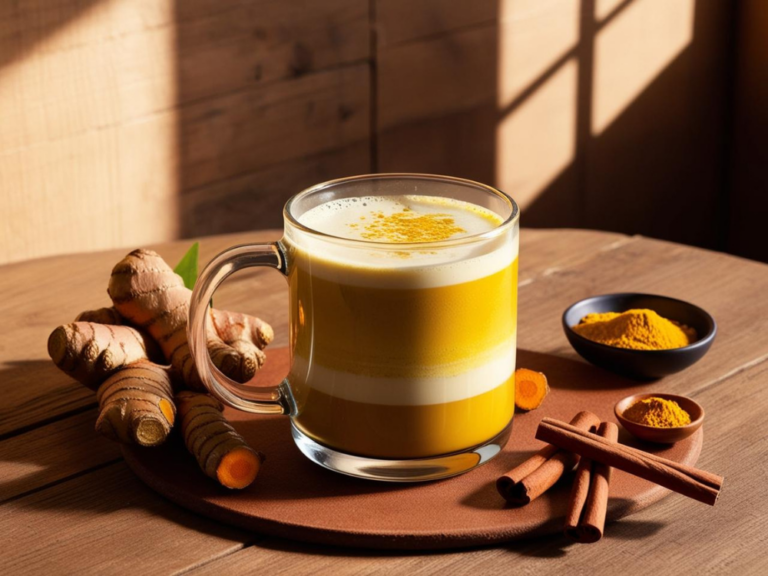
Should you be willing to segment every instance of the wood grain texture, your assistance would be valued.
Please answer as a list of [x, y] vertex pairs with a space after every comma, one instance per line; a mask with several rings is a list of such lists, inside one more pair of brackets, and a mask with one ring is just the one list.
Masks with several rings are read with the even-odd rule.
[[124, 463], [120, 462], [87, 475], [5, 504], [0, 509], [0, 526], [4, 535], [4, 545], [0, 550], [0, 558], [5, 572], [17, 574], [65, 573], [114, 574], [131, 572], [165, 574], [181, 570], [241, 548], [251, 537], [237, 530], [216, 524], [184, 511], [158, 497], [136, 479]]
[[251, 0], [244, 2], [229, 0], [185, 0], [174, 5], [176, 23], [178, 102], [183, 103], [242, 90], [366, 60], [369, 56], [370, 35], [368, 5], [357, 0], [295, 0], [288, 2], [277, 0]]
[[391, 127], [428, 118], [440, 117], [495, 101], [495, 68], [488, 64], [495, 60], [496, 50], [496, 26], [493, 24], [465, 30], [460, 30], [449, 35], [426, 39], [420, 42], [398, 45], [379, 51], [377, 57], [378, 79], [378, 130], [383, 131]]
[[537, 279], [543, 278], [563, 269], [577, 266], [595, 258], [600, 258], [603, 254], [620, 248], [625, 244], [643, 239], [636, 237], [629, 237], [621, 234], [581, 230], [571, 230], [563, 229], [555, 231], [523, 228], [520, 235], [520, 248], [519, 283], [521, 287]]
[[188, 106], [180, 109], [181, 186], [184, 190], [262, 169], [278, 163], [356, 144], [365, 146], [368, 140], [368, 65], [357, 65], [303, 76], [292, 81], [232, 94]]
[[91, 409], [84, 412], [0, 441], [0, 502], [1, 502], [101, 465], [120, 459], [120, 450], [118, 446], [94, 432], [97, 413], [97, 409]]
[[[145, 135], [152, 143], [153, 155], [139, 155], [131, 166], [124, 152], [138, 143], [132, 137], [145, 120], [172, 108], [175, 100], [174, 34], [170, 25], [173, 4], [169, 1], [127, 1], [68, 0], [54, 4], [38, 1], [12, 3], [2, 15], [0, 86], [0, 107], [3, 129], [0, 135], [0, 176], [3, 211], [0, 228], [0, 262], [16, 261], [56, 252], [90, 250], [113, 246], [134, 238], [171, 238], [175, 232], [175, 216], [172, 202], [175, 180], [170, 152], [175, 146], [175, 124], [162, 116]], [[134, 167], [142, 173], [141, 177], [130, 172]], [[151, 177], [151, 185], [141, 186]]]
[[[368, 88], [369, 23], [367, 3], [351, 0], [281, 2], [277, 1], [73, 0], [51, 3], [27, 0], [0, 9], [0, 196], [0, 263], [59, 253], [85, 251], [168, 240], [191, 233], [183, 218], [198, 206], [180, 196], [189, 189], [220, 182], [304, 157], [311, 157], [318, 173], [367, 172], [368, 161], [339, 166], [328, 153], [355, 144], [367, 149], [369, 137]], [[236, 199], [244, 210], [257, 206], [262, 197], [256, 189], [250, 197]], [[274, 185], [282, 199], [292, 190], [288, 181], [284, 188]], [[217, 232], [229, 231], [222, 215]]]
[[[46, 429], [79, 437], [85, 446], [100, 439], [87, 435], [87, 411], [70, 419], [55, 419], [69, 409], [93, 402], [91, 393], [56, 373], [43, 351], [46, 336], [56, 324], [67, 321], [82, 308], [106, 304], [105, 279], [124, 250], [44, 259], [0, 267], [3, 324], [0, 328], [0, 382], [4, 393], [0, 402], [0, 425], [6, 434], [53, 419], [52, 423], [0, 441], [2, 454], [23, 454], [27, 438], [36, 449], [34, 459], [49, 466], [40, 474], [37, 492], [0, 505], [0, 524], [7, 543], [0, 550], [3, 566], [18, 572], [116, 573], [128, 563], [159, 573], [189, 569], [205, 562], [205, 571], [236, 573], [266, 568], [275, 573], [444, 573], [448, 572], [507, 573], [513, 567], [524, 573], [593, 573], [596, 565], [611, 573], [665, 573], [670, 563], [690, 571], [760, 573], [766, 570], [765, 482], [766, 443], [760, 427], [768, 402], [764, 390], [767, 350], [761, 331], [768, 277], [767, 266], [715, 253], [642, 238], [575, 231], [523, 230], [521, 239], [520, 344], [530, 358], [578, 368], [580, 361], [568, 346], [559, 324], [563, 308], [581, 297], [617, 290], [641, 290], [685, 298], [708, 309], [719, 323], [720, 333], [710, 353], [687, 371], [659, 382], [660, 390], [693, 395], [707, 410], [701, 467], [727, 476], [719, 505], [703, 512], [696, 504], [674, 495], [632, 518], [607, 526], [605, 540], [597, 546], [570, 546], [561, 538], [538, 540], [507, 547], [442, 554], [383, 555], [270, 541], [234, 554], [248, 538], [185, 513], [146, 490], [118, 464], [90, 473], [85, 471], [102, 456], [82, 455], [62, 465], [57, 441], [45, 445]], [[217, 306], [259, 314], [275, 325], [278, 341], [285, 345], [285, 284], [276, 272], [265, 271], [235, 275], [217, 294]], [[205, 261], [230, 244], [279, 238], [278, 231], [202, 239], [200, 260]], [[23, 481], [32, 468], [20, 468], [21, 457], [9, 466], [2, 457], [3, 481]], [[172, 263], [186, 251], [189, 240], [156, 247]], [[42, 484], [62, 479], [57, 467], [85, 475], [46, 489]]]
[[[456, 175], [486, 182], [495, 181], [496, 73], [497, 30], [495, 22], [482, 21], [478, 26], [457, 27], [435, 16], [436, 7], [429, 3], [418, 2], [405, 6], [395, 3], [391, 14], [386, 9], [380, 33], [382, 37], [397, 36], [401, 27], [406, 27], [406, 36], [417, 36], [416, 40], [387, 44], [379, 48], [376, 55], [377, 71], [377, 104], [376, 117], [378, 169], [385, 172], [409, 171]], [[419, 39], [416, 30], [408, 31], [408, 22], [436, 22], [437, 29], [445, 32], [431, 35], [424, 25], [417, 25], [425, 35]]]
[[0, 263], [33, 257], [163, 241], [180, 237], [277, 225], [274, 217], [261, 217], [260, 206], [273, 206], [310, 181], [377, 170], [446, 173], [494, 183], [520, 201], [528, 226], [594, 227], [728, 249], [763, 259], [757, 217], [763, 207], [760, 165], [760, 33], [763, 19], [757, 2], [747, 2], [739, 14], [733, 150], [727, 149], [730, 27], [736, 5], [723, 0], [573, 2], [569, 0], [417, 0], [293, 0], [60, 0], [23, 0], [0, 8], [0, 121]]
[[452, 32], [464, 28], [487, 25], [495, 22], [498, 16], [498, 0], [479, 0], [468, 3], [462, 0], [420, 0], [416, 2], [412, 0], [375, 0], [376, 33], [377, 47], [382, 48]]
[[282, 208], [291, 196], [316, 183], [355, 174], [370, 173], [370, 154], [366, 146], [354, 145], [316, 155], [287, 161], [257, 172], [235, 177], [193, 189], [183, 194], [181, 208], [182, 236], [198, 236], [217, 233], [223, 229], [232, 232], [283, 227]]

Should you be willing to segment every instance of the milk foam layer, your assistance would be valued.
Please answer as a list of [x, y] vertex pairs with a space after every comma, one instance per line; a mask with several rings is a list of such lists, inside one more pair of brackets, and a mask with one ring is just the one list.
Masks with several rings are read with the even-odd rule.
[[[434, 240], [454, 239], [487, 232], [500, 225], [503, 221], [496, 213], [470, 203], [447, 198], [415, 195], [402, 196], [374, 196], [339, 199], [322, 204], [308, 211], [300, 217], [301, 223], [312, 229], [326, 234], [349, 239], [396, 243], [403, 240], [372, 237], [370, 226], [375, 225], [378, 219], [405, 214], [409, 216], [448, 216], [455, 226], [456, 232]], [[413, 241], [429, 241], [429, 238], [420, 238]]]
[[[502, 218], [493, 212], [471, 203], [445, 198], [404, 195], [400, 196], [374, 196], [336, 200], [315, 207], [300, 216], [299, 221], [308, 228], [339, 238], [364, 241], [346, 245], [343, 241], [319, 237], [288, 226], [284, 240], [288, 247], [296, 249], [294, 262], [312, 275], [343, 284], [389, 288], [415, 289], [450, 285], [475, 280], [494, 273], [512, 264], [518, 253], [518, 237], [515, 228], [489, 238], [478, 238], [473, 236], [494, 230], [502, 224]], [[388, 244], [367, 242], [363, 235], [366, 231], [363, 225], [379, 213], [386, 216], [402, 211], [405, 207], [419, 214], [449, 214], [464, 232], [452, 235], [449, 240], [466, 238], [466, 242], [447, 247], [436, 245], [432, 248], [429, 242], [405, 247], [397, 243]]]

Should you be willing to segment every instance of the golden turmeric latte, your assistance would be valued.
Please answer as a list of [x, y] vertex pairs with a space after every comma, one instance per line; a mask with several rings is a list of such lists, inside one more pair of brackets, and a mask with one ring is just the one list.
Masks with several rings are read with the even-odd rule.
[[[315, 207], [300, 215], [301, 224], [316, 231], [360, 242], [353, 248], [288, 231], [286, 242], [294, 257], [289, 275], [293, 362], [289, 379], [296, 404], [295, 428], [331, 448], [372, 458], [420, 458], [459, 451], [484, 442], [508, 426], [515, 410], [514, 360], [516, 347], [517, 239], [503, 230], [484, 239], [478, 237], [499, 228], [504, 221], [498, 214], [481, 206], [448, 198], [413, 195], [340, 198]], [[440, 248], [434, 246], [404, 247], [404, 243], [458, 240], [476, 235], [473, 241]]]
[[621, 348], [641, 350], [666, 350], [687, 346], [696, 340], [696, 333], [694, 329], [662, 317], [653, 310], [645, 309], [634, 309], [620, 313], [612, 312], [587, 314], [572, 330], [590, 340], [607, 345]]
[[637, 401], [623, 413], [624, 418], [636, 423], [659, 428], [670, 428], [684, 426], [691, 423], [690, 415], [674, 401], [656, 397], [652, 397], [643, 400]]

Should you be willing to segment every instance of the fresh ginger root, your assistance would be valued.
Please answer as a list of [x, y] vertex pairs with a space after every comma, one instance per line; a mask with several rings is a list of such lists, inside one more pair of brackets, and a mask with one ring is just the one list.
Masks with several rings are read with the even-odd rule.
[[92, 322], [77, 322], [55, 328], [48, 339], [48, 352], [55, 364], [63, 371], [95, 392], [104, 380], [120, 369], [135, 362], [148, 359], [147, 343], [141, 333], [128, 326], [105, 325]]
[[177, 394], [176, 398], [182, 433], [186, 447], [196, 459], [201, 469], [210, 477], [216, 480], [225, 487], [233, 489], [242, 489], [251, 484], [256, 477], [264, 458], [261, 453], [254, 451], [223, 416], [221, 403], [209, 395], [186, 391]]
[[[158, 254], [150, 250], [139, 249], [132, 252], [113, 268], [108, 291], [115, 308], [130, 324], [147, 330], [160, 347], [175, 373], [181, 377], [188, 388], [195, 390], [205, 390], [190, 354], [186, 331], [191, 292]], [[260, 320], [235, 313], [217, 311], [211, 314], [208, 324], [208, 347], [213, 363], [229, 377], [239, 382], [248, 382], [264, 362], [263, 349], [273, 338], [272, 328]]]
[[517, 408], [527, 411], [533, 410], [537, 408], [541, 405], [549, 391], [549, 388], [546, 377], [543, 373], [523, 368], [517, 369], [514, 376], [515, 382], [515, 404]]
[[109, 377], [98, 389], [97, 396], [100, 406], [100, 411], [96, 424], [96, 430], [110, 439], [124, 443], [134, 443], [144, 446], [155, 446], [163, 443], [171, 431], [175, 420], [176, 410], [173, 400], [173, 391], [170, 378], [166, 369], [146, 360], [142, 360], [121, 369]]
[[[187, 317], [191, 291], [184, 287], [182, 280], [155, 252], [136, 249], [115, 267], [108, 287], [115, 307], [82, 312], [74, 323], [56, 328], [48, 339], [49, 354], [59, 368], [97, 393], [101, 409], [96, 426], [98, 431], [116, 441], [152, 446], [162, 443], [170, 432], [175, 418], [173, 389], [192, 388], [203, 389], [189, 351], [186, 334]], [[264, 361], [263, 349], [275, 337], [270, 326], [257, 318], [233, 312], [215, 310], [208, 313], [208, 348], [215, 365], [229, 377], [240, 382], [249, 381]], [[150, 362], [163, 356], [171, 365], [170, 369]]]

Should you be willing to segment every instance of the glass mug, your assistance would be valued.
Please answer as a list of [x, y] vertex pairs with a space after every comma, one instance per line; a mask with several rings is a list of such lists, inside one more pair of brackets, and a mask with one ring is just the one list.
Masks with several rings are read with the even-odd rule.
[[[514, 409], [519, 211], [511, 197], [487, 185], [453, 177], [413, 174], [379, 174], [350, 177], [318, 184], [290, 198], [284, 209], [284, 236], [279, 242], [236, 246], [218, 255], [202, 272], [193, 291], [188, 328], [189, 346], [202, 380], [210, 393], [226, 404], [243, 411], [264, 414], [285, 414], [291, 418], [293, 440], [304, 455], [326, 468], [349, 475], [378, 480], [407, 482], [440, 479], [465, 472], [495, 457], [510, 436]], [[206, 309], [218, 285], [234, 272], [252, 266], [272, 266], [288, 278], [291, 367], [287, 378], [277, 387], [250, 387], [232, 381], [214, 367], [206, 346]], [[479, 206], [498, 216], [498, 223], [485, 232], [434, 242], [396, 243], [344, 238], [315, 230], [302, 223], [302, 215], [321, 204], [342, 199], [364, 203], [368, 197], [407, 195], [462, 201]]]

